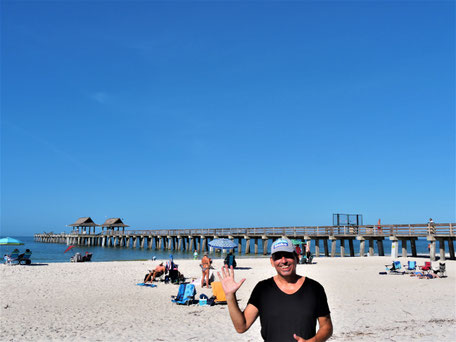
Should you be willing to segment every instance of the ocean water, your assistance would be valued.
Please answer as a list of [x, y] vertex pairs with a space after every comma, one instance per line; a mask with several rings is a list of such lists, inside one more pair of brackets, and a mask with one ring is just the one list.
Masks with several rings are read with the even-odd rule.
[[[85, 246], [77, 246], [65, 253], [64, 252], [68, 246], [65, 244], [35, 242], [33, 237], [13, 237], [25, 243], [20, 246], [0, 246], [0, 250], [1, 256], [11, 253], [14, 248], [18, 248], [22, 254], [26, 249], [32, 250], [32, 263], [39, 263], [69, 262], [71, 256], [78, 252], [83, 255], [86, 251], [93, 254], [92, 261], [97, 262], [113, 261], [132, 260], [149, 260], [155, 257], [158, 260], [168, 260], [171, 253], [176, 260], [183, 259], [193, 259], [193, 252], [178, 251], [172, 250], [163, 250], [117, 247]], [[427, 248], [428, 244], [425, 238], [421, 238], [416, 241], [417, 255], [430, 255]], [[259, 254], [253, 254], [254, 248], [254, 243], [251, 239], [250, 255], [236, 253], [236, 257], [265, 257], [262, 253], [262, 244], [258, 243]], [[383, 243], [385, 256], [390, 255], [391, 251], [391, 240], [385, 239]], [[354, 240], [355, 255], [359, 255], [359, 241]], [[213, 252], [209, 254], [214, 258], [219, 258], [223, 257], [222, 253], [217, 253]], [[337, 241], [336, 250], [336, 256], [340, 256], [340, 241]], [[320, 240], [320, 256], [323, 257], [324, 250], [322, 242]], [[348, 241], [345, 244], [345, 255], [349, 255]], [[315, 240], [311, 242], [311, 252], [314, 253], [314, 247]], [[268, 252], [269, 250], [273, 240], [268, 240]], [[376, 242], [374, 248], [375, 255], [378, 255]], [[411, 248], [408, 242], [408, 254], [411, 255]], [[399, 255], [401, 255], [402, 247], [399, 243]], [[242, 246], [242, 253], [245, 249], [245, 240]], [[368, 244], [366, 243], [365, 251], [368, 252]], [[331, 249], [331, 245], [328, 241], [329, 252]], [[448, 248], [446, 244], [446, 250], [448, 253]]]

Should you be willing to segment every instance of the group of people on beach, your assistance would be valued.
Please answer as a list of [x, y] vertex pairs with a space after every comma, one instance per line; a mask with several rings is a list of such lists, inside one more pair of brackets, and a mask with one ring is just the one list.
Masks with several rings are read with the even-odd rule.
[[[297, 251], [291, 240], [287, 238], [281, 238], [272, 243], [270, 260], [271, 266], [275, 268], [277, 275], [259, 282], [254, 288], [243, 311], [239, 307], [236, 293], [244, 282], [245, 278], [239, 281], [235, 281], [234, 267], [226, 262], [219, 273], [217, 273], [227, 300], [229, 314], [235, 329], [239, 333], [243, 333], [249, 329], [259, 316], [260, 320], [262, 338], [266, 341], [315, 341], [324, 342], [332, 336], [333, 328], [325, 291], [322, 285], [311, 278], [297, 274], [297, 266], [299, 259]], [[170, 259], [166, 265], [162, 262], [153, 270], [146, 275], [144, 282], [152, 282], [173, 268], [177, 269], [171, 254]], [[210, 287], [209, 273], [213, 263], [206, 252], [201, 259], [200, 265], [202, 272], [201, 287]]]
[[12, 262], [16, 262], [20, 263], [23, 261], [30, 261], [30, 256], [32, 255], [32, 251], [31, 253], [30, 249], [26, 249], [24, 253], [20, 254], [20, 253], [19, 249], [15, 248], [11, 253], [12, 254], [5, 254], [4, 257], [4, 262], [7, 264]]
[[183, 274], [179, 272], [178, 266], [174, 261], [173, 255], [170, 255], [170, 259], [166, 262], [166, 266], [163, 261], [157, 266], [156, 266], [154, 270], [149, 270], [149, 273], [146, 274], [144, 278], [144, 283], [153, 283], [156, 279], [161, 277], [165, 274], [165, 281], [170, 281], [173, 283], [179, 283], [185, 280], [185, 278]]

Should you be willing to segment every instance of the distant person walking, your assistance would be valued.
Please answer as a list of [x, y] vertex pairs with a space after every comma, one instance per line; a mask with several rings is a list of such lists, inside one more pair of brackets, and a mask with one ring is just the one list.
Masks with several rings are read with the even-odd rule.
[[196, 249], [193, 254], [193, 258], [195, 261], [198, 257], [198, 253]]

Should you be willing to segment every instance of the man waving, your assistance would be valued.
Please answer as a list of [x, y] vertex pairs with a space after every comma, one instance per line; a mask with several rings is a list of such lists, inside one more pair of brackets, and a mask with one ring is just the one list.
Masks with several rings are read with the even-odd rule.
[[[317, 282], [307, 277], [301, 276], [296, 273], [298, 258], [291, 240], [287, 238], [282, 238], [277, 240], [272, 244], [270, 261], [277, 273], [274, 277], [261, 281], [255, 286], [245, 309], [241, 311], [237, 303], [236, 292], [246, 279], [235, 282], [233, 268], [223, 267], [222, 274], [217, 273], [225, 292], [231, 319], [237, 332], [242, 333], [248, 330], [259, 315], [261, 326], [261, 335], [265, 341], [313, 341], [318, 342], [327, 340], [332, 334], [333, 329], [324, 288]], [[319, 324], [319, 328], [316, 332], [317, 319]]]

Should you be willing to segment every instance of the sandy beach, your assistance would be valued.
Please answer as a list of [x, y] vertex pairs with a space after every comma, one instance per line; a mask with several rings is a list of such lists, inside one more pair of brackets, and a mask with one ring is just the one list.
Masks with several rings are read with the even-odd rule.
[[[70, 263], [61, 263], [26, 266], [0, 266], [1, 298], [1, 318], [0, 341], [227, 341], [261, 341], [259, 319], [244, 335], [237, 334], [232, 326], [226, 306], [184, 306], [173, 304], [169, 297], [177, 294], [178, 286], [159, 282], [155, 288], [137, 286], [149, 269], [153, 269], [161, 260], [153, 261]], [[391, 257], [316, 258], [313, 265], [298, 265], [298, 273], [315, 279], [325, 287], [331, 312], [334, 328], [333, 341], [453, 341], [456, 337], [456, 261], [446, 260], [448, 278], [427, 280], [403, 275], [378, 275], [392, 261]], [[275, 275], [268, 258], [238, 258], [237, 279], [244, 278], [248, 279], [237, 293], [241, 309], [245, 306], [253, 288], [258, 281]], [[188, 278], [200, 278], [199, 261], [188, 260], [178, 260], [179, 269]], [[212, 295], [211, 290], [197, 285], [197, 298], [202, 293]], [[410, 259], [399, 258], [403, 265], [409, 260], [415, 260], [422, 266], [427, 259], [421, 258]], [[223, 263], [223, 259], [214, 259], [213, 265], [218, 271]]]

